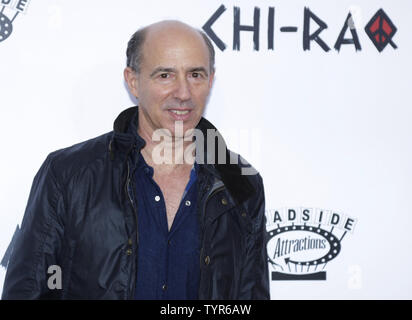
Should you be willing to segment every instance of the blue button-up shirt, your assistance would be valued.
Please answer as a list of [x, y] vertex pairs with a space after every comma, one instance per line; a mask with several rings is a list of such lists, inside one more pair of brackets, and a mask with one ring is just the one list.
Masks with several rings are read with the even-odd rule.
[[170, 230], [168, 228], [165, 200], [159, 187], [153, 179], [153, 168], [149, 166], [139, 151], [138, 165], [135, 174], [135, 179], [138, 221], [139, 240], [137, 274], [137, 279], [135, 295], [135, 299], [197, 299], [200, 273], [199, 250], [199, 237], [198, 220], [196, 206], [197, 199], [196, 164], [194, 165], [179, 207]]

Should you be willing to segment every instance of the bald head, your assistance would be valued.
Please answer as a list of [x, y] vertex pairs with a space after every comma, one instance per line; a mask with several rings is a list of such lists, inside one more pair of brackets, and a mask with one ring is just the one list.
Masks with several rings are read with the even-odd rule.
[[211, 74], [214, 70], [215, 58], [215, 53], [213, 45], [205, 33], [186, 24], [175, 20], [164, 20], [142, 28], [135, 32], [129, 41], [126, 53], [127, 57], [127, 66], [139, 73], [145, 50], [144, 49], [146, 46], [146, 55], [151, 54], [149, 50], [156, 50], [156, 45], [163, 45], [163, 46], [183, 38], [191, 42], [194, 46], [198, 46], [207, 51], [209, 56], [209, 70]]
[[190, 34], [194, 35], [199, 33], [197, 30], [189, 25], [177, 20], [163, 20], [144, 27], [147, 31], [153, 34], [175, 33], [179, 33]]

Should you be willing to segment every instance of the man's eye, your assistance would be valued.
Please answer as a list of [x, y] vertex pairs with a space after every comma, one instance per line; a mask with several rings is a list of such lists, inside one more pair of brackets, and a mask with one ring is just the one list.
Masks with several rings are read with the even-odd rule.
[[164, 73], [160, 74], [160, 77], [164, 79], [165, 79], [169, 78], [169, 74], [167, 73]]
[[198, 78], [201, 79], [199, 78], [204, 78], [204, 75], [202, 73], [198, 72], [192, 72], [191, 76], [194, 78]]

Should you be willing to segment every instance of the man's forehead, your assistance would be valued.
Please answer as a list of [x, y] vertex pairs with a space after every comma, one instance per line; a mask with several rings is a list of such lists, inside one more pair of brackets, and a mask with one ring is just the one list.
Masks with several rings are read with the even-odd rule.
[[156, 46], [154, 47], [162, 46], [173, 47], [173, 45], [177, 43], [182, 41], [191, 43], [193, 47], [194, 46], [198, 46], [202, 49], [207, 49], [206, 45], [201, 35], [197, 30], [192, 27], [188, 25], [178, 21], [169, 20], [167, 21], [162, 21], [148, 26], [146, 30], [145, 44], [149, 46]]

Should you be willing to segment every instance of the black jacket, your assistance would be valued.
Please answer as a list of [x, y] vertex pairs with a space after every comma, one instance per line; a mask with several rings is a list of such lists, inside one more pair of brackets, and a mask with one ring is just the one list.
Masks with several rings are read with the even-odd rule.
[[[136, 281], [138, 240], [136, 207], [132, 176], [135, 164], [131, 155], [134, 150], [135, 136], [127, 132], [130, 121], [137, 116], [137, 106], [122, 112], [115, 121], [113, 131], [82, 143], [51, 153], [44, 162], [34, 179], [23, 221], [8, 266], [2, 299], [38, 299], [46, 298], [69, 299], [133, 299]], [[201, 234], [199, 299], [269, 299], [263, 184], [260, 175], [241, 175], [241, 166], [233, 164], [201, 164], [198, 170], [198, 211]], [[61, 290], [51, 276], [59, 274], [50, 266], [59, 266], [61, 271]], [[203, 117], [198, 125], [199, 130], [216, 129]]]

